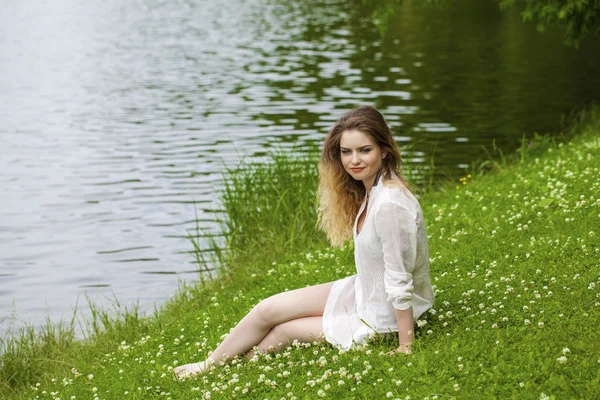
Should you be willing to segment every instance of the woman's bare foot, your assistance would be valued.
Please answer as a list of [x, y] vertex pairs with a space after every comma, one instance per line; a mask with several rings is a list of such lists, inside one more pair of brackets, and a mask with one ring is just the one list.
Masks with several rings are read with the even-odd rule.
[[214, 367], [215, 361], [209, 358], [204, 361], [197, 363], [186, 364], [175, 368], [173, 370], [177, 378], [180, 380], [207, 372], [210, 369]]

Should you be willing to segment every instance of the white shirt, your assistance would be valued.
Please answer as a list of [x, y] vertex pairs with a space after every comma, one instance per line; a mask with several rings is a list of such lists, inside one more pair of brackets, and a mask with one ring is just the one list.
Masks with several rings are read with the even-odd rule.
[[357, 274], [335, 282], [328, 297], [323, 316], [323, 329], [326, 340], [332, 344], [348, 349], [354, 344], [362, 344], [367, 336], [375, 332], [384, 333], [398, 331], [394, 309], [405, 310], [412, 308], [414, 321], [433, 305], [434, 297], [429, 275], [429, 256], [425, 224], [419, 202], [408, 189], [385, 186], [381, 177], [371, 189], [366, 213], [361, 232], [357, 234], [357, 222], [367, 203], [366, 197], [359, 210], [353, 229], [355, 259]]

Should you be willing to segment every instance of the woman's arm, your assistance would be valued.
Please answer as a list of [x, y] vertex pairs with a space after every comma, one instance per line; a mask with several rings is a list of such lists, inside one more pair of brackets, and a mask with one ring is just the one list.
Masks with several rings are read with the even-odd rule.
[[398, 352], [409, 353], [411, 352], [411, 344], [414, 337], [414, 323], [413, 319], [412, 308], [405, 310], [395, 310], [395, 313], [397, 322], [398, 330], [399, 346], [397, 350]]
[[381, 205], [376, 216], [376, 231], [382, 243], [383, 259], [385, 268], [384, 283], [388, 298], [394, 308], [398, 328], [399, 346], [398, 350], [405, 353], [410, 352], [410, 345], [414, 336], [414, 324], [412, 312], [413, 283], [412, 276], [416, 263], [417, 243], [417, 231], [416, 216], [403, 205], [395, 202], [386, 202]]

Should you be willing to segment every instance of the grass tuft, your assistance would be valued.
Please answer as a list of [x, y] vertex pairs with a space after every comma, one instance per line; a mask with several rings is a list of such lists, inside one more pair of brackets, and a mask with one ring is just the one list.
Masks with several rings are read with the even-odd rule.
[[318, 180], [317, 167], [318, 159], [316, 152], [294, 156], [281, 152], [276, 152], [264, 161], [243, 163], [237, 167], [226, 171], [222, 199], [225, 218], [221, 221], [224, 227], [226, 240], [225, 249], [231, 249], [230, 256], [236, 263], [226, 267], [236, 269], [236, 265], [246, 265], [265, 256], [272, 260], [299, 249], [308, 249], [326, 243], [325, 235], [316, 228], [315, 196]]

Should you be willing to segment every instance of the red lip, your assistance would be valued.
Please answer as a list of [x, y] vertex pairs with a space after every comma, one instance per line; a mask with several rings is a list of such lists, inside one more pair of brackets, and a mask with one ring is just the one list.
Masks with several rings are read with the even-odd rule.
[[358, 172], [362, 171], [365, 167], [361, 167], [363, 168], [350, 168], [350, 170], [354, 172]]

